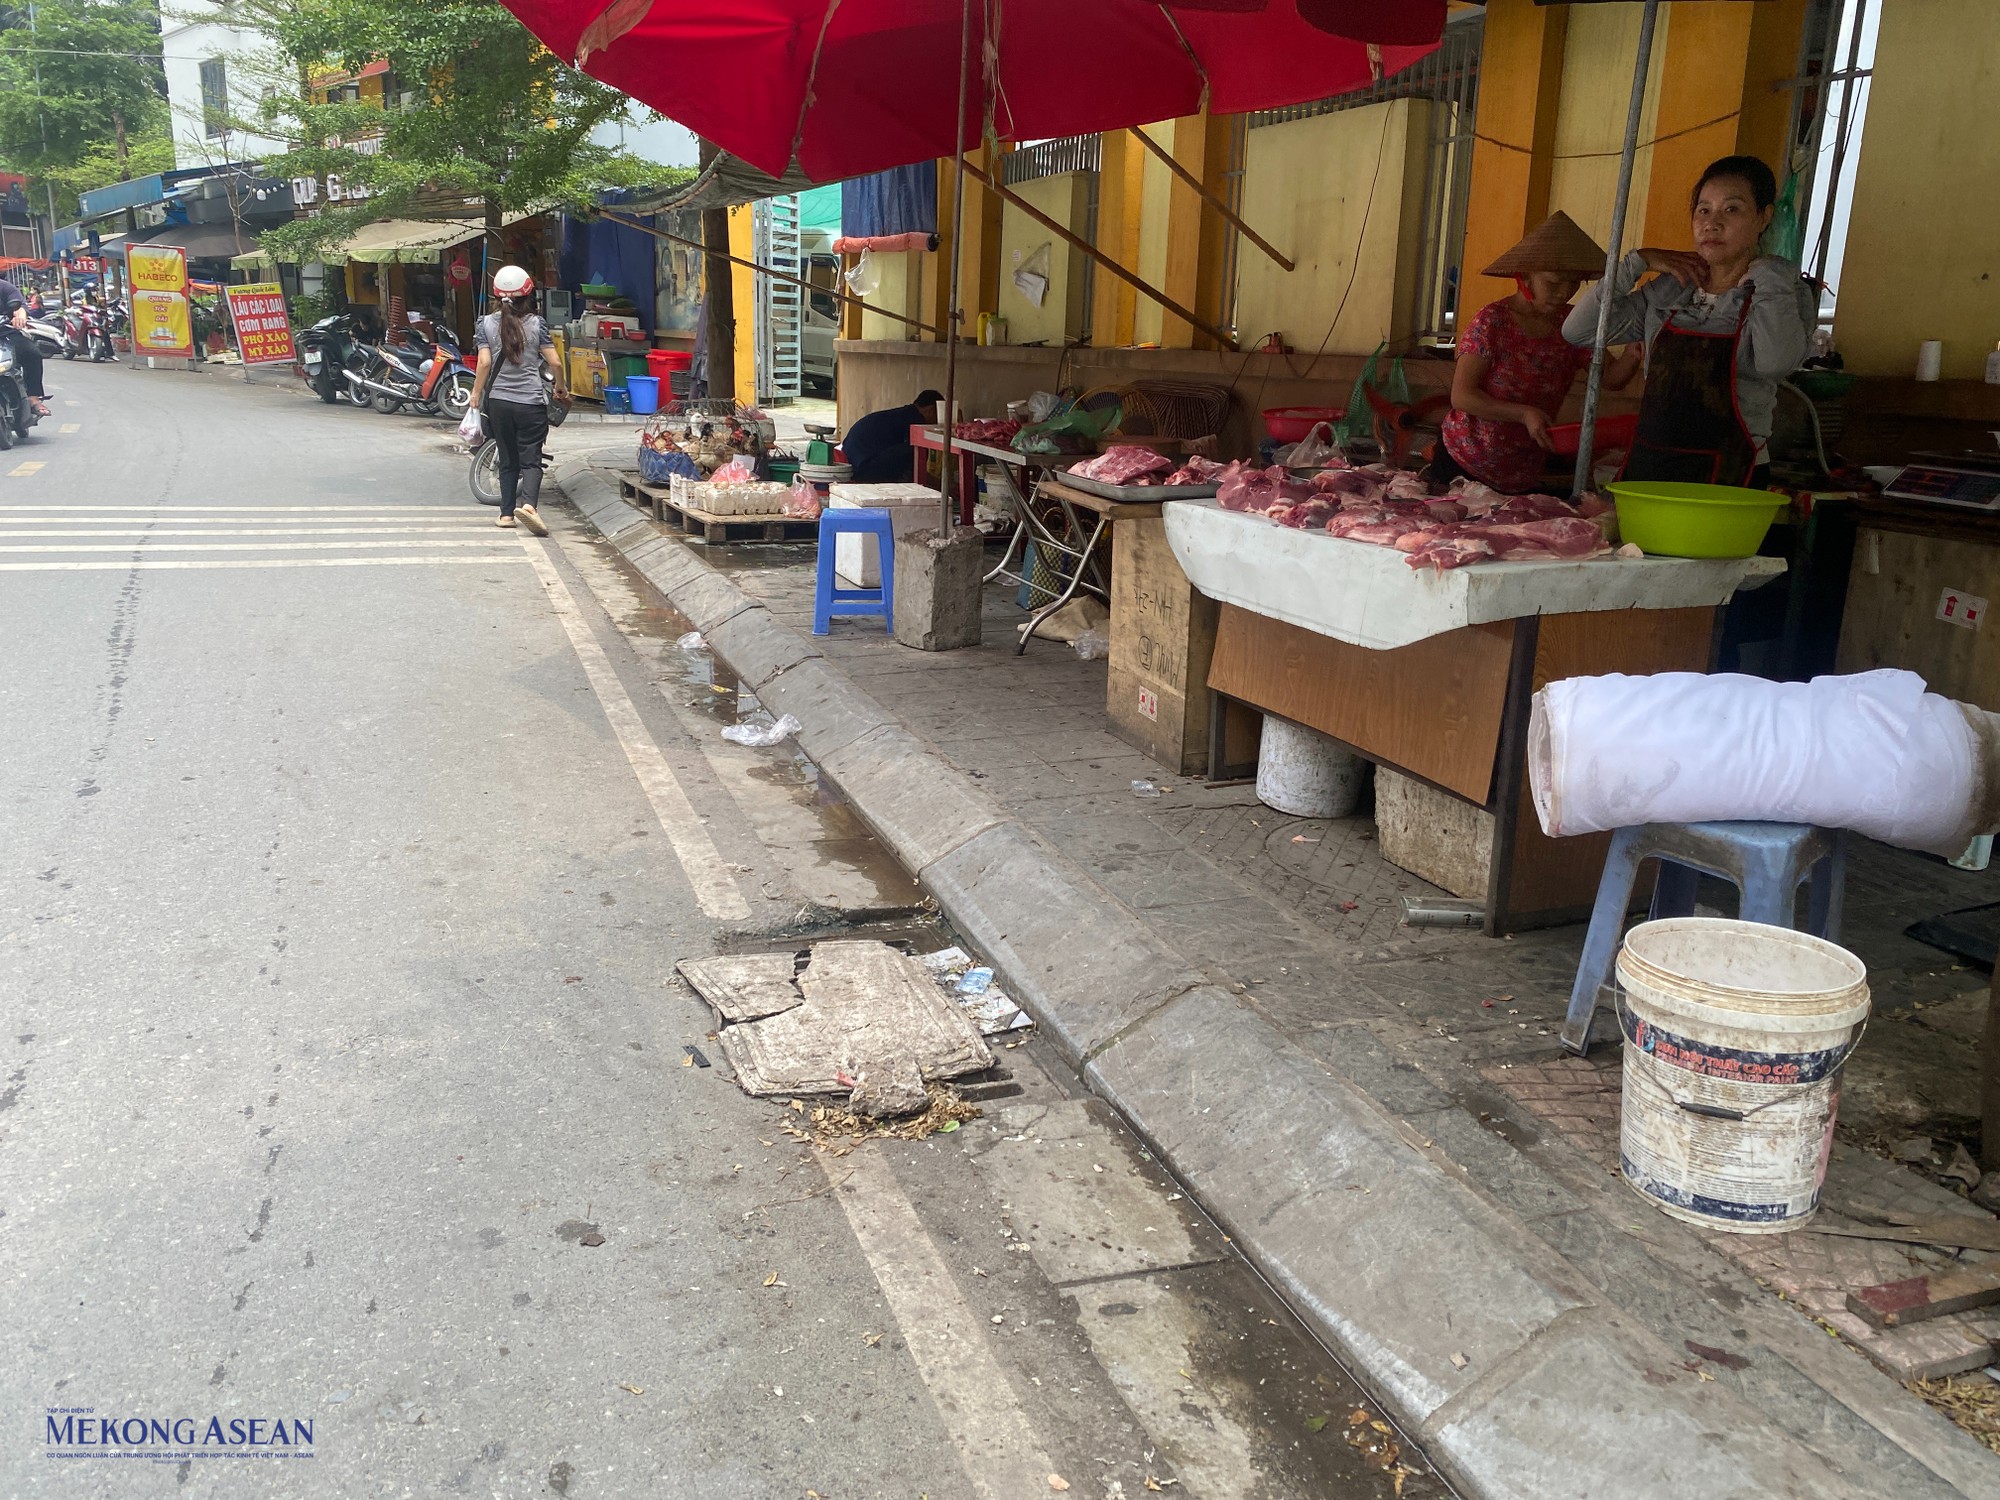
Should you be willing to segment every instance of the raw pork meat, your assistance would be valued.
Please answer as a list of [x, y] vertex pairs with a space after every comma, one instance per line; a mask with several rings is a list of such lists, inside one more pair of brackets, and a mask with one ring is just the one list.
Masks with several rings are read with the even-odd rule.
[[1162, 482], [1169, 486], [1200, 485], [1215, 480], [1228, 466], [1220, 462], [1192, 454], [1170, 475]]
[[1512, 522], [1577, 516], [1577, 511], [1566, 501], [1553, 496], [1541, 494], [1526, 494], [1507, 497], [1488, 514], [1488, 519]]
[[1389, 475], [1386, 493], [1389, 499], [1404, 500], [1425, 500], [1430, 498], [1430, 489], [1420, 474], [1410, 471], [1394, 471]]
[[[1477, 522], [1440, 529], [1427, 544], [1411, 552], [1408, 565], [1418, 568], [1428, 566], [1440, 571], [1482, 560], [1578, 560], [1604, 555], [1610, 550], [1601, 528], [1594, 522], [1572, 515], [1515, 522]], [[1459, 546], [1463, 542], [1479, 542], [1477, 550]]]
[[1469, 477], [1460, 476], [1448, 485], [1448, 498], [1466, 506], [1470, 514], [1476, 516], [1484, 513], [1503, 503], [1511, 497]]
[[1176, 468], [1173, 460], [1153, 450], [1135, 445], [1115, 445], [1096, 457], [1071, 466], [1070, 472], [1103, 483], [1121, 486], [1159, 483], [1159, 478]]
[[1431, 567], [1438, 571], [1494, 559], [1493, 544], [1476, 533], [1478, 528], [1447, 528], [1456, 534], [1436, 533], [1426, 540], [1426, 544], [1409, 555], [1405, 561], [1413, 568]]
[[1364, 469], [1325, 470], [1314, 476], [1313, 486], [1323, 492], [1339, 497], [1344, 502], [1374, 503], [1386, 497], [1387, 485], [1380, 474]]
[[1428, 503], [1425, 508], [1427, 514], [1431, 519], [1447, 524], [1462, 522], [1467, 519], [1468, 512], [1465, 506], [1459, 503], [1443, 500], [1435, 500]]
[[1218, 476], [1218, 500], [1224, 509], [1269, 514], [1280, 504], [1292, 505], [1314, 497], [1313, 487], [1292, 478], [1282, 466], [1259, 469], [1238, 463], [1229, 464]]

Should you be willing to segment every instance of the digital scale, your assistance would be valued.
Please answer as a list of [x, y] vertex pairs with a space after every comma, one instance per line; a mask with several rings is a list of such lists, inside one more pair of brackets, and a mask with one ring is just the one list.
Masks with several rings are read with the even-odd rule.
[[1918, 453], [1918, 461], [1905, 466], [1884, 488], [1884, 497], [2000, 514], [2000, 458], [1967, 451], [1959, 454]]

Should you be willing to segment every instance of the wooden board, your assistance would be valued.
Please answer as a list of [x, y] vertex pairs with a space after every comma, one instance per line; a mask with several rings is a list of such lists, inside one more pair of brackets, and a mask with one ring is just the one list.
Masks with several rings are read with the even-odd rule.
[[1124, 521], [1114, 528], [1107, 711], [1112, 731], [1178, 775], [1202, 775], [1208, 772], [1210, 695], [1207, 684], [1220, 606], [1194, 590], [1171, 551], [1164, 521], [1156, 517]]
[[1221, 605], [1209, 687], [1332, 736], [1355, 748], [1485, 807], [1489, 802], [1506, 696], [1516, 621], [1464, 628], [1392, 650], [1363, 649], [1232, 605]]
[[[1568, 677], [1621, 673], [1643, 675], [1668, 671], [1706, 672], [1712, 662], [1717, 612], [1709, 607], [1661, 611], [1623, 611], [1540, 616], [1529, 691]], [[1588, 916], [1612, 835], [1605, 833], [1551, 839], [1542, 833], [1523, 766], [1515, 784], [1516, 807], [1507, 865], [1505, 909], [1495, 915], [1502, 931], [1526, 925], [1551, 925]]]
[[1878, 1328], [1891, 1328], [2000, 1303], [2000, 1268], [1980, 1266], [1924, 1275], [1863, 1287], [1847, 1295], [1848, 1309]]
[[1076, 509], [1103, 514], [1116, 524], [1135, 519], [1159, 518], [1163, 502], [1134, 503], [1110, 498], [1078, 489], [1055, 480], [1044, 478], [1037, 487], [1037, 495], [1065, 500]]
[[1922, 675], [1932, 692], [2000, 712], [2000, 629], [1986, 623], [1970, 629], [1938, 618], [1941, 597], [1947, 590], [2000, 603], [2000, 545], [1961, 535], [1926, 535], [1864, 523], [1857, 537], [1837, 657], [1837, 669], [1844, 674], [1894, 666]]

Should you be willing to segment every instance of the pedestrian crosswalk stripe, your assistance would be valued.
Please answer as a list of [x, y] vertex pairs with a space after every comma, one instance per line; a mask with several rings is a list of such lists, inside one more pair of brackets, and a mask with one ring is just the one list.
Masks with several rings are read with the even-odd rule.
[[467, 523], [453, 525], [344, 527], [304, 525], [274, 529], [229, 528], [210, 530], [195, 528], [152, 528], [137, 532], [127, 525], [95, 530], [45, 529], [0, 529], [0, 542], [26, 538], [89, 538], [99, 540], [129, 535], [136, 541], [148, 541], [160, 537], [266, 537], [271, 538], [341, 536], [383, 537], [418, 535], [453, 536], [472, 529], [489, 529], [492, 522], [469, 519]]
[[77, 433], [80, 429], [80, 424], [76, 423], [65, 423], [60, 426], [58, 430], [60, 434], [66, 435]]
[[45, 466], [45, 461], [25, 461], [8, 472], [9, 477], [24, 477], [34, 474]]
[[13, 562], [0, 562], [0, 572], [61, 571], [186, 570], [421, 565], [495, 565], [517, 561], [518, 554], [505, 551], [476, 555], [408, 557], [396, 556], [329, 558], [210, 559], [140, 559]]
[[175, 543], [49, 544], [22, 546], [0, 545], [0, 554], [45, 553], [91, 553], [112, 552], [134, 554], [161, 552], [229, 552], [252, 551], [355, 550], [401, 548], [445, 548], [488, 547], [509, 543], [512, 539], [500, 535], [467, 540], [409, 539], [347, 541], [281, 541], [234, 543]]

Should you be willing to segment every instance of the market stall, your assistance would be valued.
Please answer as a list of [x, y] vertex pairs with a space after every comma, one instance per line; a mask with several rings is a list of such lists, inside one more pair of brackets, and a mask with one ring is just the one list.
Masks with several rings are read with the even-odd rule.
[[[1166, 503], [1162, 532], [1190, 592], [1185, 606], [1160, 587], [1114, 588], [1113, 723], [1126, 732], [1116, 694], [1132, 685], [1120, 675], [1119, 637], [1179, 619], [1189, 632], [1160, 656], [1178, 656], [1183, 704], [1196, 687], [1210, 695], [1209, 775], [1241, 774], [1253, 766], [1259, 712], [1300, 723], [1464, 806], [1466, 837], [1490, 848], [1484, 882], [1488, 934], [1573, 920], [1590, 906], [1605, 852], [1603, 838], [1547, 839], [1533, 814], [1524, 773], [1529, 699], [1546, 682], [1574, 675], [1708, 670], [1721, 609], [1740, 588], [1782, 572], [1780, 560], [1602, 556], [1488, 561], [1440, 568], [1410, 566], [1411, 553], [1231, 510], [1214, 499]], [[1159, 684], [1146, 686], [1155, 725], [1162, 710]], [[1151, 625], [1128, 618], [1143, 600], [1155, 611]]]

